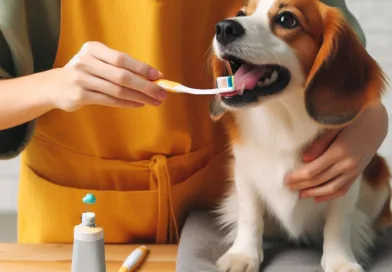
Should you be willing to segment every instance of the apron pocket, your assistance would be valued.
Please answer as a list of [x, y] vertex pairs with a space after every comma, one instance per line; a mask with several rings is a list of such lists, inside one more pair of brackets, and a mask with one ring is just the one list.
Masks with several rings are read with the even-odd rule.
[[24, 243], [73, 243], [73, 228], [80, 223], [81, 214], [86, 211], [86, 206], [81, 199], [88, 193], [94, 194], [97, 199], [96, 204], [87, 206], [89, 211], [96, 212], [96, 224], [104, 228], [105, 243], [134, 243], [140, 241], [152, 243], [155, 239], [157, 220], [158, 194], [157, 190], [134, 191], [91, 190], [74, 188], [56, 184], [36, 174], [27, 164], [22, 161], [19, 190], [18, 223], [18, 241]]

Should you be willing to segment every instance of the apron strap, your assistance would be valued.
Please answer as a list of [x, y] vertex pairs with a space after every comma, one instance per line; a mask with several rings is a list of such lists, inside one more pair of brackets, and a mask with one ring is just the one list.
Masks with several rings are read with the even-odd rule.
[[179, 238], [177, 222], [175, 215], [172, 203], [171, 192], [171, 181], [169, 173], [167, 167], [167, 160], [165, 156], [157, 155], [152, 158], [151, 162], [151, 170], [150, 187], [152, 188], [157, 187], [158, 191], [158, 215], [156, 237], [156, 243], [160, 244], [165, 243], [169, 240], [171, 244], [173, 241], [173, 230], [171, 227], [173, 224], [174, 228], [175, 240]]

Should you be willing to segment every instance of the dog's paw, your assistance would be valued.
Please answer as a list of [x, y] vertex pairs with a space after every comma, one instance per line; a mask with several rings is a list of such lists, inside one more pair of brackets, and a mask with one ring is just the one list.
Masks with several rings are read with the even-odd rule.
[[225, 272], [257, 272], [259, 271], [260, 263], [261, 263], [260, 259], [247, 254], [242, 253], [238, 253], [229, 252], [225, 253], [222, 257], [218, 259], [217, 264], [218, 267], [220, 271]]
[[363, 268], [357, 263], [341, 263], [339, 264], [333, 265], [325, 269], [325, 272], [364, 272]]

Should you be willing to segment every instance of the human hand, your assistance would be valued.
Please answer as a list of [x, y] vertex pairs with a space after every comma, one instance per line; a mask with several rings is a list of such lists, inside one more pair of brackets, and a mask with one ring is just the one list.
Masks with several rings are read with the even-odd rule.
[[309, 148], [304, 152], [303, 157], [304, 164], [286, 176], [286, 184], [291, 190], [298, 191], [300, 198], [314, 197], [317, 202], [326, 201], [345, 195], [361, 174], [381, 145], [387, 134], [388, 126], [388, 119], [386, 109], [382, 104], [369, 107], [354, 123], [340, 130], [328, 130], [323, 135], [313, 142]]
[[69, 63], [61, 68], [53, 70], [49, 82], [54, 84], [45, 84], [47, 90], [49, 94], [51, 104], [56, 108], [66, 111], [74, 111], [83, 106], [95, 104], [116, 107], [131, 107], [129, 108], [141, 107], [147, 104], [155, 106], [160, 105], [167, 95], [164, 89], [151, 81], [162, 78], [162, 73], [148, 65], [132, 58], [124, 53], [114, 50], [99, 42], [87, 42]]

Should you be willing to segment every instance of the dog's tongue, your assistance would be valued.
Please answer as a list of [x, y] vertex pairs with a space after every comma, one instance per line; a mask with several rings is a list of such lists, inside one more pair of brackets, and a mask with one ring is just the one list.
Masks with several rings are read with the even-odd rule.
[[244, 85], [246, 90], [247, 88], [248, 90], [253, 89], [256, 85], [258, 81], [263, 75], [266, 71], [265, 67], [258, 67], [246, 64], [243, 64], [234, 75], [234, 80], [236, 89], [241, 89]]
[[224, 96], [233, 96], [237, 94], [238, 94], [238, 90], [242, 88], [249, 90], [254, 88], [256, 85], [258, 81], [264, 74], [268, 69], [265, 68], [267, 67], [259, 67], [247, 64], [243, 64], [237, 71], [234, 75], [234, 80], [236, 91], [231, 92], [229, 93], [225, 93]]

